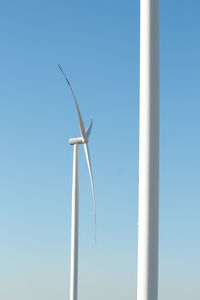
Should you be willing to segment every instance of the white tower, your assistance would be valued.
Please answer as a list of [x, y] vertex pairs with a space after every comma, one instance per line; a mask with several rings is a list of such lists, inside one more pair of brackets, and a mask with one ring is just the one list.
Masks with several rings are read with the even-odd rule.
[[139, 210], [138, 243], [138, 271], [137, 294], [137, 300], [157, 300], [158, 290], [158, 225], [159, 203], [159, 80], [160, 76], [159, 71], [160, 68], [159, 63], [160, 58], [159, 55], [159, 13], [160, 9], [159, 4], [159, 0], [140, 0], [140, 109], [139, 160]]

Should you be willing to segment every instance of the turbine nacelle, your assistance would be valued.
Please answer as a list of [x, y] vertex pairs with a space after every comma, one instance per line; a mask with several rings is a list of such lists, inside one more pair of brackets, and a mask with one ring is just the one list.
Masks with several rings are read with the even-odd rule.
[[75, 138], [70, 138], [69, 140], [69, 144], [72, 145], [79, 144], [83, 144], [88, 143], [88, 140], [84, 140], [84, 138], [82, 137], [79, 137]]

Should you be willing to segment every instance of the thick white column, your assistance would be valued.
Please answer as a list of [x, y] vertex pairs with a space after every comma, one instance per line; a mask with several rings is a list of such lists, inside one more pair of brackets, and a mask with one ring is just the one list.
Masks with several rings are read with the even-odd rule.
[[79, 163], [78, 150], [78, 144], [74, 144], [73, 159], [73, 173], [72, 194], [72, 204], [71, 235], [71, 256], [70, 277], [70, 300], [77, 300], [78, 280], [78, 237], [79, 215], [79, 171], [78, 167]]
[[159, 84], [159, 80], [160, 76], [159, 71], [160, 67], [159, 48], [159, 13], [160, 9], [159, 4], [159, 0], [140, 0], [140, 115], [139, 154], [139, 206], [138, 239], [138, 271], [137, 294], [137, 300], [157, 300], [158, 288], [158, 225], [159, 203]]

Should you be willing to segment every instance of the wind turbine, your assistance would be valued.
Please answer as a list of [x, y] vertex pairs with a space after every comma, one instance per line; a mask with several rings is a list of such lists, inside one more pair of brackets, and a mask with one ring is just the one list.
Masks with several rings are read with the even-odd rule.
[[90, 177], [92, 191], [92, 195], [94, 203], [95, 227], [95, 240], [96, 238], [96, 208], [94, 188], [93, 177], [92, 173], [90, 157], [88, 145], [88, 140], [91, 132], [92, 126], [92, 119], [90, 125], [86, 131], [77, 101], [74, 93], [69, 81], [66, 76], [59, 64], [58, 66], [64, 76], [67, 83], [72, 93], [77, 111], [78, 115], [81, 137], [78, 137], [69, 139], [69, 144], [74, 147], [73, 152], [73, 171], [72, 194], [72, 206], [71, 229], [71, 251], [70, 274], [70, 300], [77, 300], [78, 282], [78, 238], [79, 216], [79, 167], [78, 169], [79, 161], [78, 148], [80, 144], [83, 144]]

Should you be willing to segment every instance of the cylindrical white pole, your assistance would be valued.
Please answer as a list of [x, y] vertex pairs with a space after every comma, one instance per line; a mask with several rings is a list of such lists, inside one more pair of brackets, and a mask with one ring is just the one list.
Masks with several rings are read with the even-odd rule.
[[139, 162], [139, 211], [138, 234], [138, 271], [137, 294], [137, 300], [157, 300], [158, 294], [158, 224], [159, 202], [159, 88], [160, 68], [159, 63], [160, 59], [159, 54], [160, 53], [159, 46], [159, 13], [160, 9], [159, 4], [159, 0], [140, 0], [140, 107]]
[[78, 144], [74, 144], [73, 159], [73, 173], [72, 194], [72, 207], [71, 228], [71, 257], [70, 284], [70, 300], [77, 300], [78, 280], [78, 237], [79, 215], [79, 171], [78, 167], [79, 163], [78, 150]]

